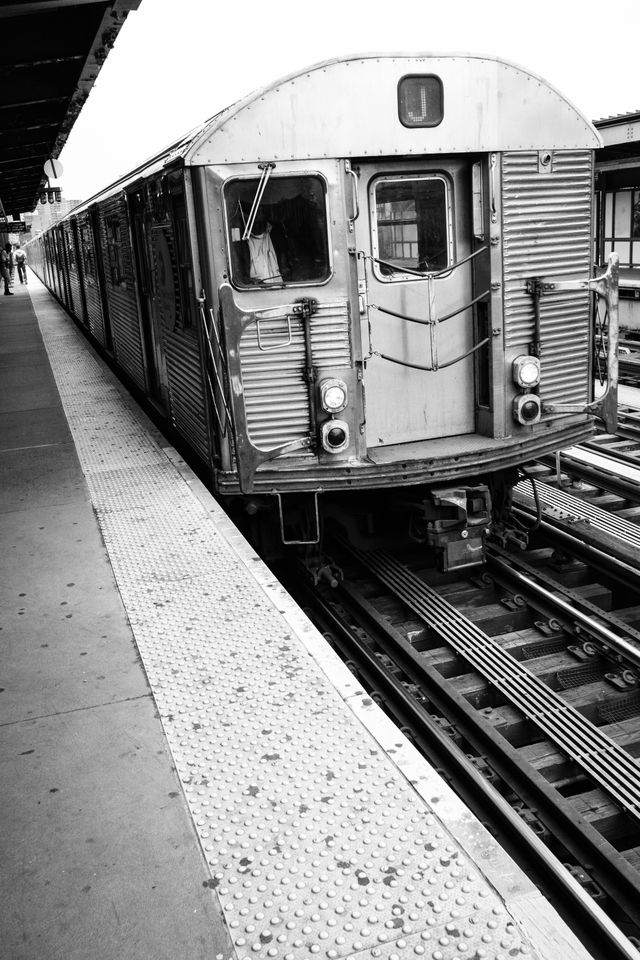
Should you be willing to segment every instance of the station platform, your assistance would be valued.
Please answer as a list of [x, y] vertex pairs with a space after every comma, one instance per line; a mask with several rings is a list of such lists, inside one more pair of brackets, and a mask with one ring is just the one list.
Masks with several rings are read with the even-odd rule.
[[152, 425], [32, 273], [13, 298], [0, 298], [0, 498], [2, 622], [0, 700], [0, 954], [8, 960], [217, 960], [341, 958], [506, 960], [515, 957], [586, 960], [588, 952], [518, 867], [374, 703], [240, 535], [219, 505]]

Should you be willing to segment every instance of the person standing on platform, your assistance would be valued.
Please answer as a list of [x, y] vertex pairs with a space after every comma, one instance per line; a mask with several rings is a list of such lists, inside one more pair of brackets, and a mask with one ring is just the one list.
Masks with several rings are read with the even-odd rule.
[[1, 252], [0, 261], [0, 275], [4, 282], [4, 295], [13, 295], [9, 288], [10, 284], [10, 268], [13, 260], [12, 251], [12, 247], [10, 243], [6, 243]]
[[26, 266], [27, 258], [26, 252], [17, 243], [14, 257], [17, 267], [19, 278], [21, 284], [27, 284]]

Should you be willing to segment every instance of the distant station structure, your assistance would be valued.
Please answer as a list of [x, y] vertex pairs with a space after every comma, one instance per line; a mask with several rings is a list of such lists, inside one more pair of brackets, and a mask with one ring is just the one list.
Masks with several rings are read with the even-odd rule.
[[597, 208], [596, 227], [596, 261], [601, 264], [606, 263], [609, 252], [616, 251], [620, 258], [620, 324], [623, 337], [625, 331], [640, 331], [640, 111], [594, 121], [603, 141], [603, 146], [596, 154], [596, 169], [595, 192]]
[[[48, 161], [57, 159], [129, 12], [139, 7], [141, 0], [23, 0], [12, 2], [0, 4], [0, 212], [0, 240], [11, 234], [23, 233], [26, 227], [22, 214], [33, 210], [44, 195], [48, 202], [49, 180], [44, 168]], [[54, 191], [51, 202], [57, 199]]]

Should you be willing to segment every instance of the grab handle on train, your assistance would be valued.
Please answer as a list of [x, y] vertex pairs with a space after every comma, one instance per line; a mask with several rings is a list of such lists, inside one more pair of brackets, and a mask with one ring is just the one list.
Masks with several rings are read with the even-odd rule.
[[349, 160], [345, 160], [345, 172], [350, 175], [353, 179], [352, 185], [353, 215], [348, 218], [349, 222], [349, 229], [351, 233], [354, 228], [354, 224], [360, 214], [358, 191], [358, 175], [353, 169]]
[[[589, 280], [553, 281], [542, 281], [542, 293], [570, 290], [586, 289], [596, 294], [596, 348], [601, 352], [596, 360], [601, 356], [606, 360], [606, 389], [603, 395], [584, 405], [543, 402], [544, 413], [589, 412], [603, 421], [607, 432], [615, 433], [617, 420], [619, 316], [618, 309], [619, 255], [614, 252], [609, 255], [607, 269], [601, 275]], [[604, 315], [600, 315], [600, 301], [604, 301]]]

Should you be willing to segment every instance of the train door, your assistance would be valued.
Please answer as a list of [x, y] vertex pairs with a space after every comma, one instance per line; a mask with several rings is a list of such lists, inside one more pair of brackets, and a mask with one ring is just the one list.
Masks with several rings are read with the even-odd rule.
[[165, 360], [162, 347], [161, 316], [158, 310], [157, 298], [154, 294], [154, 263], [156, 259], [152, 245], [151, 229], [143, 192], [144, 188], [129, 193], [127, 199], [129, 207], [140, 304], [142, 332], [146, 363], [147, 386], [150, 397], [165, 410], [168, 408], [168, 389]]
[[364, 373], [367, 444], [368, 448], [470, 433], [475, 431], [474, 338], [472, 300], [473, 275], [470, 262], [453, 267], [471, 251], [470, 168], [461, 161], [447, 161], [445, 167], [416, 162], [392, 164], [362, 163], [353, 166], [358, 176], [359, 215], [354, 223], [359, 263], [363, 346], [367, 360]]
[[73, 247], [74, 253], [74, 258], [78, 280], [77, 291], [78, 289], [80, 303], [78, 304], [77, 315], [85, 325], [88, 325], [88, 313], [86, 295], [86, 288], [87, 280], [82, 252], [82, 246], [80, 242], [80, 234], [77, 219], [73, 218], [70, 222], [70, 243]]
[[104, 346], [113, 355], [114, 349], [110, 310], [106, 292], [105, 268], [101, 246], [98, 240], [100, 236], [100, 219], [98, 207], [94, 206], [89, 211], [88, 219], [81, 228], [80, 234], [85, 271], [89, 284], [94, 288], [95, 308], [98, 307], [102, 316], [104, 333]]

